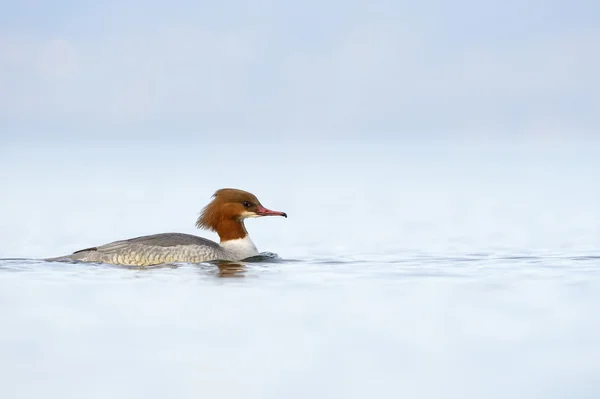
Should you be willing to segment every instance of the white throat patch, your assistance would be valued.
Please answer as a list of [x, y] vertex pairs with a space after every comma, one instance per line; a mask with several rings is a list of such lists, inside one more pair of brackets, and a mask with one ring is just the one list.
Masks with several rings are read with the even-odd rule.
[[239, 239], [228, 240], [219, 244], [224, 248], [225, 252], [226, 251], [238, 260], [241, 260], [253, 256], [258, 255], [259, 253], [255, 245], [248, 234], [246, 237]]
[[252, 212], [245, 211], [241, 213], [240, 217], [241, 219], [250, 218], [256, 218], [261, 216], [253, 212]]

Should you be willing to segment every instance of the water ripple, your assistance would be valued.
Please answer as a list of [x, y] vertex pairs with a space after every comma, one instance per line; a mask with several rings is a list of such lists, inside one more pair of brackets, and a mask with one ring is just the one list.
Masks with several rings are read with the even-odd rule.
[[148, 266], [123, 266], [94, 263], [68, 262], [48, 262], [43, 260], [14, 258], [0, 259], [0, 278], [3, 273], [26, 273], [52, 280], [71, 276], [79, 279], [118, 278], [189, 278], [189, 273], [202, 278], [242, 277], [272, 279], [290, 282], [306, 280], [349, 281], [353, 279], [385, 279], [389, 280], [414, 278], [468, 279], [477, 278], [556, 278], [571, 279], [580, 277], [595, 278], [600, 277], [600, 254], [585, 254], [497, 255], [486, 253], [473, 253], [449, 256], [437, 255], [409, 255], [395, 256], [391, 254], [339, 257], [299, 257], [287, 259], [266, 251], [257, 256], [237, 262], [214, 261], [197, 264], [177, 263]]

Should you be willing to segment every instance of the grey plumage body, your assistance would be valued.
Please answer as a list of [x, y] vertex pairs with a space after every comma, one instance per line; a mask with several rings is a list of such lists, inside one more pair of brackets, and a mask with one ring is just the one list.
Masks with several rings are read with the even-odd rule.
[[182, 262], [189, 263], [196, 263], [214, 260], [239, 260], [235, 253], [226, 250], [217, 243], [207, 239], [193, 235], [178, 233], [163, 233], [153, 235], [143, 236], [130, 239], [117, 241], [96, 247], [89, 248], [77, 251], [70, 255], [48, 259], [57, 261], [64, 260], [71, 260], [87, 262], [97, 262], [124, 265], [149, 266], [158, 264]]

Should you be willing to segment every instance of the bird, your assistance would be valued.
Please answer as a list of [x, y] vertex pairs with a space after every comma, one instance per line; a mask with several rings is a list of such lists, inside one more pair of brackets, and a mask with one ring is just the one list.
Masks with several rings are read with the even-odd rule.
[[216, 232], [220, 239], [218, 243], [203, 237], [181, 233], [163, 233], [143, 236], [116, 241], [93, 247], [78, 250], [69, 255], [46, 259], [50, 261], [70, 261], [100, 263], [131, 266], [149, 266], [168, 263], [198, 263], [212, 261], [240, 261], [259, 254], [244, 224], [245, 219], [269, 216], [281, 216], [287, 218], [287, 213], [266, 209], [254, 194], [240, 189], [232, 188], [221, 188], [214, 192], [212, 199], [202, 210], [195, 224], [198, 229], [204, 229]]

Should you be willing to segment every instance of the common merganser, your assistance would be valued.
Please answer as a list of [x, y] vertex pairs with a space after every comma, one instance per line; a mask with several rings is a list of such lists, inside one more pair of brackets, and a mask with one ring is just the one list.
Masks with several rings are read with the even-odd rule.
[[177, 262], [196, 263], [216, 260], [239, 261], [259, 254], [244, 225], [244, 219], [267, 216], [288, 216], [285, 212], [273, 211], [263, 207], [255, 195], [239, 189], [225, 188], [216, 191], [211, 202], [203, 209], [196, 222], [196, 227], [214, 231], [219, 235], [220, 243], [198, 236], [180, 233], [164, 233], [117, 241], [94, 247], [79, 250], [70, 255], [48, 259], [53, 261], [68, 260], [87, 262], [99, 262], [120, 265], [143, 266]]

